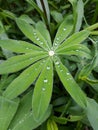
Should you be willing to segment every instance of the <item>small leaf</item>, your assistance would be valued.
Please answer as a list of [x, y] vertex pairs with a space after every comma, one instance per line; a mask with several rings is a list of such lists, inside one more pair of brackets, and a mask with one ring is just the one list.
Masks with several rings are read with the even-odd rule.
[[31, 111], [28, 112], [23, 118], [23, 119], [14, 126], [13, 126], [11, 130], [32, 130], [36, 128], [40, 125], [50, 116], [51, 112], [51, 106], [49, 106], [47, 110], [43, 116], [39, 121], [35, 121], [33, 116], [33, 112]]
[[73, 23], [72, 16], [70, 15], [68, 15], [64, 20], [60, 26], [58, 30], [55, 38], [53, 44], [54, 48], [57, 48], [59, 45], [60, 44], [65, 40], [72, 31], [73, 27]]
[[30, 53], [22, 55], [16, 56], [10, 58], [4, 62], [0, 64], [0, 74], [4, 74], [9, 73], [16, 72], [20, 70], [21, 70], [29, 65], [34, 63], [34, 62], [43, 58], [47, 57], [47, 54], [43, 53], [36, 54], [35, 51], [34, 53]]
[[83, 42], [87, 37], [88, 39], [88, 37], [90, 34], [90, 32], [86, 30], [85, 30], [75, 33], [66, 40], [59, 46], [57, 50], [63, 49], [61, 48], [68, 46], [66, 45], [70, 46], [69, 45], [79, 44]]
[[90, 59], [91, 57], [91, 53], [89, 49], [85, 46], [82, 44], [74, 44], [70, 45], [71, 44], [67, 45], [59, 50], [56, 51], [57, 54], [64, 55], [74, 55], [82, 57], [85, 57]]
[[98, 128], [98, 103], [96, 102], [95, 101], [95, 100], [88, 98], [87, 103], [86, 113], [91, 125], [92, 126], [94, 130], [97, 130]]
[[7, 40], [0, 40], [0, 47], [1, 47], [5, 49], [9, 50], [13, 52], [20, 53], [29, 53], [37, 51], [42, 51], [44, 50], [39, 47], [24, 41], [20, 41], [9, 39]]
[[60, 78], [60, 79], [62, 82], [65, 88], [69, 93], [71, 96], [77, 103], [78, 104], [83, 108], [87, 107], [86, 106], [86, 101], [87, 99], [85, 95], [81, 89], [75, 81], [68, 70], [67, 69], [61, 62], [59, 59], [60, 58], [55, 57], [54, 60], [55, 65], [56, 69], [57, 72]]
[[27, 37], [36, 44], [46, 50], [49, 50], [49, 47], [46, 41], [38, 30], [36, 30], [33, 26], [29, 24], [25, 21], [19, 18], [15, 20], [17, 21], [16, 22], [21, 31], [25, 34], [26, 38]]
[[26, 114], [28, 114], [28, 112], [30, 112], [32, 105], [31, 101], [32, 103], [32, 91], [31, 91], [29, 92], [24, 96], [21, 98], [19, 106], [17, 111], [9, 127], [11, 129], [15, 127], [17, 127], [15, 126], [19, 124], [20, 121], [21, 123]]
[[19, 104], [19, 100], [14, 99], [16, 100], [9, 100], [1, 96], [0, 97], [0, 130], [7, 130], [7, 129], [9, 125], [17, 110], [17, 108]]
[[[52, 45], [51, 38], [49, 32], [46, 27], [44, 23], [40, 21], [36, 24], [36, 28], [41, 34], [45, 39], [47, 42], [47, 43], [51, 49]], [[42, 30], [43, 30], [43, 31], [42, 32]]]
[[54, 120], [49, 119], [47, 122], [47, 130], [58, 130], [58, 127]]
[[42, 68], [43, 62], [44, 61], [40, 61], [36, 63], [28, 68], [24, 71], [13, 81], [11, 83], [4, 92], [3, 95], [4, 96], [7, 98], [11, 99], [15, 98], [27, 89], [35, 80], [38, 76]]
[[39, 121], [45, 113], [47, 109], [48, 108], [52, 93], [53, 77], [53, 68], [52, 61], [49, 59], [47, 59], [46, 63], [36, 83], [34, 90], [32, 101], [32, 105], [33, 115], [36, 121]]

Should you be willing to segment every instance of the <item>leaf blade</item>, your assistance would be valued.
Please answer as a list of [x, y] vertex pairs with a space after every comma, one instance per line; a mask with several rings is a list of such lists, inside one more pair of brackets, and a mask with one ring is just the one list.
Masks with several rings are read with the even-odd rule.
[[52, 61], [49, 59], [47, 59], [46, 63], [43, 70], [42, 71], [36, 83], [33, 95], [32, 101], [32, 105], [33, 115], [36, 121], [40, 120], [40, 119], [44, 114], [48, 107], [51, 97], [52, 92], [53, 76], [53, 68]]

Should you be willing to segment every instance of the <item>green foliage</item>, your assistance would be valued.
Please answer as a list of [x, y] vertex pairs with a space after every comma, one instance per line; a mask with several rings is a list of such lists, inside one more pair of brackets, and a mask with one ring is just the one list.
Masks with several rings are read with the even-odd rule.
[[[98, 68], [98, 47], [97, 43], [98, 33], [97, 29], [98, 27], [98, 22], [90, 26], [87, 23], [86, 16], [84, 16], [85, 9], [84, 6], [86, 6], [89, 1], [75, 0], [76, 1], [71, 0], [63, 3], [62, 0], [56, 1], [55, 2], [50, 0], [36, 0], [36, 4], [33, 0], [27, 0], [23, 3], [22, 1], [13, 1], [6, 1], [8, 5], [13, 4], [21, 9], [15, 12], [13, 11], [9, 11], [11, 7], [7, 7], [6, 3], [3, 6], [3, 1], [1, 2], [2, 8], [0, 12], [1, 19], [0, 26], [0, 73], [1, 77], [0, 84], [0, 130], [38, 130], [64, 130], [62, 129], [71, 130], [77, 130], [92, 129], [97, 130], [98, 126], [98, 110], [97, 112], [98, 105], [97, 100], [98, 102], [98, 87], [97, 89], [98, 82], [97, 78]], [[93, 22], [96, 21], [96, 13], [94, 13], [94, 18]], [[97, 3], [95, 0], [91, 3]], [[73, 15], [71, 10], [73, 7]], [[22, 6], [26, 8], [22, 9]], [[66, 10], [66, 13], [62, 11]], [[34, 13], [36, 15], [33, 17]], [[58, 8], [60, 4], [60, 8]], [[65, 4], [66, 6], [62, 5]]]

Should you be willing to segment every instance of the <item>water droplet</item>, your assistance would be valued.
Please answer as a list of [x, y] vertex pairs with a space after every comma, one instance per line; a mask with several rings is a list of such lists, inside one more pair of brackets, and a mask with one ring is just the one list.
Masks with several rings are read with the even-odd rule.
[[54, 63], [57, 65], [60, 64], [58, 61]]
[[55, 43], [53, 44], [56, 46], [59, 44]]
[[30, 58], [31, 61], [33, 58]]
[[49, 51], [49, 56], [53, 56], [54, 55], [54, 51], [52, 50]]
[[79, 52], [79, 50], [76, 50], [76, 52]]
[[21, 122], [23, 121], [19, 121], [19, 124], [23, 123]]
[[47, 66], [47, 70], [50, 70], [50, 68], [51, 67]]
[[36, 35], [36, 32], [34, 32], [34, 35]]
[[44, 83], [47, 83], [49, 81], [46, 79], [45, 78]]
[[70, 73], [65, 73], [68, 75], [70, 75]]
[[56, 38], [57, 42], [59, 39], [60, 38]]
[[40, 42], [41, 46], [43, 43], [44, 42]]
[[62, 68], [60, 71], [61, 72], [63, 72]]
[[64, 31], [66, 31], [66, 28], [63, 28]]
[[39, 41], [39, 38], [36, 38], [37, 41]]
[[42, 88], [42, 91], [45, 91], [45, 88]]

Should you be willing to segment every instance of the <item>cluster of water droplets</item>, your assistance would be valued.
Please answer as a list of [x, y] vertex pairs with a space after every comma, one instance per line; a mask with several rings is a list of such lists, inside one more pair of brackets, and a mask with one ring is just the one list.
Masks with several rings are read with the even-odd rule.
[[39, 41], [40, 45], [43, 45], [44, 44], [37, 35], [37, 33], [35, 32], [33, 33], [36, 40]]

